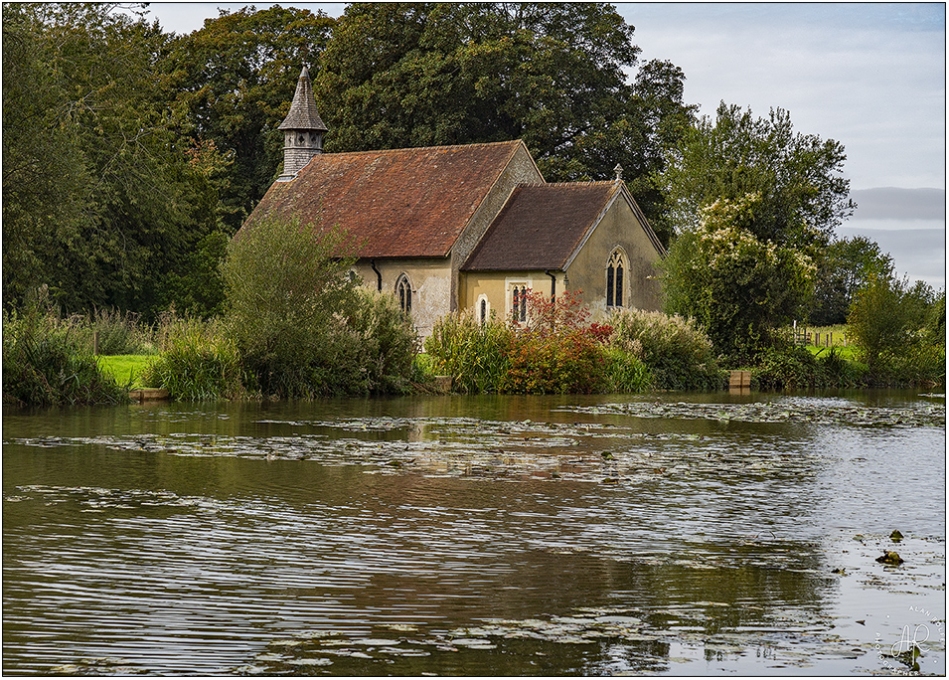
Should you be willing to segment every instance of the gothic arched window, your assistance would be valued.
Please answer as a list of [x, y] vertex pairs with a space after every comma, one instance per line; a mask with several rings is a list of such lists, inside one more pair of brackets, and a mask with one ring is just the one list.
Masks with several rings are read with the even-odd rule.
[[488, 319], [489, 310], [489, 306], [486, 295], [479, 296], [478, 311], [478, 317], [480, 324], [484, 325]]
[[613, 307], [620, 307], [624, 306], [624, 281], [626, 272], [628, 269], [628, 264], [625, 256], [621, 250], [617, 249], [611, 255], [607, 266], [606, 275], [606, 305], [608, 308]]
[[412, 290], [411, 285], [406, 275], [402, 274], [399, 278], [396, 284], [396, 296], [399, 302], [400, 308], [407, 314], [411, 313], [412, 303]]

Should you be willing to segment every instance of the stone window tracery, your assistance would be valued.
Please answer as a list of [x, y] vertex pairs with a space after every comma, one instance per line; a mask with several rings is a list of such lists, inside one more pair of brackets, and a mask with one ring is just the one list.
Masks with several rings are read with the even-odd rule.
[[396, 296], [399, 302], [400, 307], [405, 314], [410, 314], [412, 306], [412, 288], [407, 276], [403, 273], [396, 282]]
[[617, 248], [611, 255], [606, 270], [606, 304], [607, 308], [618, 307], [624, 307], [624, 284], [626, 272], [628, 271], [628, 262], [625, 255], [621, 249]]

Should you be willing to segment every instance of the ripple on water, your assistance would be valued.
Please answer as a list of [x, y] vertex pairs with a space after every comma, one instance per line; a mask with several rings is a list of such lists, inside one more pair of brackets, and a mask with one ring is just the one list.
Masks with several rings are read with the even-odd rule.
[[[945, 431], [880, 417], [874, 426], [844, 423], [848, 401], [830, 403], [836, 421], [818, 424], [794, 420], [813, 404], [782, 401], [777, 422], [744, 423], [744, 412], [703, 406], [658, 428], [620, 405], [596, 415], [578, 408], [551, 413], [551, 422], [458, 417], [256, 418], [261, 431], [207, 431], [214, 417], [178, 420], [180, 432], [133, 434], [109, 430], [4, 439], [4, 667], [9, 671], [114, 674], [151, 673], [400, 675], [440, 674], [756, 673], [785, 668], [841, 674], [884, 669], [872, 646], [876, 636], [897, 643], [906, 606], [928, 607], [927, 620], [946, 616], [934, 603], [944, 596], [945, 526], [931, 509], [944, 504], [942, 451]], [[893, 527], [902, 529], [904, 566], [890, 569], [875, 562]], [[878, 496], [892, 485], [894, 452], [907, 485], [881, 505]], [[936, 672], [945, 667], [945, 645], [925, 648]], [[939, 410], [922, 414], [936, 423]]]

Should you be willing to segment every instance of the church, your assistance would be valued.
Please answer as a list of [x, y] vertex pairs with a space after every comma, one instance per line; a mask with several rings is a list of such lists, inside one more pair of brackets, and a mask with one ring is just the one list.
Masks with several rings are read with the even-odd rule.
[[338, 226], [357, 244], [354, 272], [369, 287], [394, 294], [424, 339], [438, 318], [457, 310], [471, 310], [479, 321], [495, 316], [526, 320], [525, 293], [532, 291], [554, 296], [566, 290], [581, 291], [581, 300], [591, 308], [593, 320], [605, 321], [613, 310], [630, 307], [656, 311], [660, 302], [656, 266], [665, 251], [622, 179], [620, 167], [613, 181], [546, 183], [523, 141], [342, 153], [322, 153], [323, 137], [328, 131], [318, 113], [308, 72], [304, 66], [287, 116], [279, 127], [284, 133], [284, 169], [241, 228], [247, 229], [266, 216], [295, 218], [317, 230]]

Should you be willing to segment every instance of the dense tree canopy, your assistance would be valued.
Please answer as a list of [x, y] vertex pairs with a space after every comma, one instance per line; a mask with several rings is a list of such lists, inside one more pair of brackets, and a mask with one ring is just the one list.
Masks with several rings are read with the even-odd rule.
[[205, 21], [203, 28], [174, 41], [167, 63], [175, 93], [176, 123], [178, 131], [196, 143], [210, 141], [233, 162], [221, 176], [221, 212], [232, 234], [274, 181], [282, 160], [283, 138], [277, 127], [288, 112], [294, 87], [302, 65], [314, 62], [327, 44], [334, 21], [323, 14], [315, 14], [306, 9], [286, 8], [275, 5], [269, 9], [246, 8]]
[[[644, 63], [632, 84], [625, 72], [636, 65], [639, 48], [632, 43], [633, 30], [611, 6], [602, 4], [492, 3], [415, 3], [411, 4], [352, 4], [338, 23], [331, 41], [321, 56], [316, 91], [323, 117], [330, 129], [326, 150], [343, 151], [524, 139], [548, 181], [612, 179], [617, 162], [623, 166], [626, 178], [634, 181], [664, 168], [664, 152], [688, 124], [692, 110], [682, 100], [684, 73], [666, 60]], [[659, 196], [650, 193], [644, 206], [648, 215]]]
[[54, 299], [68, 311], [108, 305], [148, 312], [171, 302], [162, 288], [165, 277], [185, 273], [201, 239], [216, 228], [214, 188], [199, 168], [210, 149], [183, 147], [169, 126], [168, 95], [163, 69], [170, 40], [158, 27], [113, 11], [115, 6], [101, 4], [3, 5], [4, 48], [3, 129], [4, 301], [14, 306], [30, 287], [46, 283]]
[[880, 251], [878, 244], [863, 236], [836, 240], [820, 253], [815, 285], [815, 292], [810, 319], [811, 324], [822, 326], [845, 323], [856, 293], [868, 285], [872, 277], [888, 279], [893, 269], [892, 257]]

